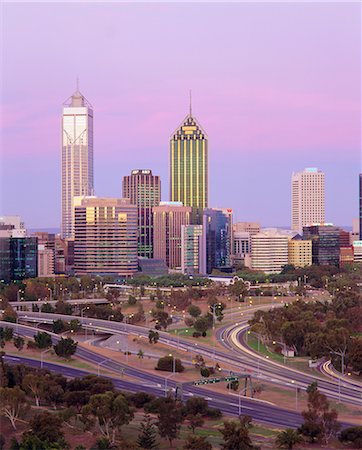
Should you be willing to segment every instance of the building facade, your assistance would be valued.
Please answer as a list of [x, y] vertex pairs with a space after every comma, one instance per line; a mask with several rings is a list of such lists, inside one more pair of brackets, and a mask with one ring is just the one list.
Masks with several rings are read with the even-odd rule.
[[54, 275], [54, 251], [48, 248], [46, 248], [44, 244], [38, 244], [38, 277], [50, 277]]
[[322, 224], [303, 228], [303, 239], [310, 240], [312, 241], [312, 263], [319, 265], [339, 265], [340, 249], [340, 229], [330, 224]]
[[267, 273], [280, 273], [284, 266], [288, 264], [288, 246], [290, 237], [278, 231], [261, 231], [261, 232], [252, 236], [252, 257], [251, 268], [254, 270], [261, 271]]
[[292, 265], [297, 268], [301, 268], [312, 265], [312, 242], [309, 240], [304, 240], [300, 238], [294, 238], [289, 240], [288, 245], [288, 264]]
[[206, 272], [211, 274], [213, 269], [224, 271], [231, 271], [232, 265], [232, 209], [227, 209], [205, 208], [203, 216], [203, 222], [206, 244]]
[[181, 225], [181, 269], [183, 274], [190, 275], [201, 275], [206, 273], [206, 262], [205, 239], [203, 231], [203, 225]]
[[75, 208], [74, 268], [75, 275], [100, 274], [106, 274], [127, 277], [132, 275], [138, 271], [137, 252], [137, 207], [131, 204], [128, 199], [86, 197]]
[[140, 169], [138, 170], [132, 170], [131, 175], [123, 177], [122, 188], [122, 193], [124, 198], [129, 198], [132, 204], [137, 206], [138, 210], [138, 255], [141, 257], [153, 258], [153, 219], [152, 208], [159, 205], [161, 198], [161, 181], [159, 176], [153, 175], [151, 170], [147, 169]]
[[325, 176], [323, 172], [315, 168], [306, 168], [303, 172], [293, 173], [291, 183], [291, 212], [292, 230], [302, 233], [303, 227], [318, 223], [324, 223], [325, 219]]
[[190, 107], [190, 112], [181, 124], [172, 135], [170, 141], [170, 200], [176, 202], [182, 202], [183, 206], [192, 207], [192, 223], [197, 224], [202, 224], [202, 210], [208, 206], [208, 139], [206, 134], [198, 122], [193, 116]]
[[63, 104], [62, 125], [61, 179], [61, 193], [62, 211], [61, 234], [62, 238], [74, 238], [74, 205], [73, 200], [75, 196], [88, 196], [93, 195], [94, 189], [93, 148], [93, 107], [78, 90]]
[[38, 247], [37, 238], [33, 237], [0, 237], [0, 279], [7, 283], [28, 278], [35, 278], [38, 274]]
[[26, 231], [24, 223], [20, 216], [0, 216], [0, 237], [26, 237]]
[[154, 238], [154, 258], [164, 260], [169, 269], [181, 269], [181, 235], [182, 225], [189, 225], [192, 211], [191, 207], [183, 206], [181, 202], [161, 202], [159, 206], [153, 208]]

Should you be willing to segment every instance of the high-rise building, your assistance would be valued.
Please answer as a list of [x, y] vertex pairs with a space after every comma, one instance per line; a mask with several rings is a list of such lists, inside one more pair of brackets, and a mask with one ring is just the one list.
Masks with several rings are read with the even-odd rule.
[[93, 107], [79, 91], [77, 87], [76, 92], [63, 104], [62, 125], [62, 142], [61, 165], [62, 182], [61, 189], [62, 214], [61, 233], [62, 238], [74, 238], [74, 205], [73, 200], [75, 196], [88, 196], [93, 195], [94, 187], [93, 154]]
[[362, 240], [362, 174], [359, 174], [359, 238], [361, 242]]
[[251, 266], [253, 270], [258, 270], [267, 273], [278, 273], [282, 271], [283, 267], [288, 264], [288, 245], [290, 238], [288, 235], [278, 230], [262, 230], [261, 232], [252, 236], [252, 262]]
[[192, 211], [191, 207], [183, 206], [181, 202], [161, 202], [159, 206], [153, 208], [154, 238], [154, 258], [164, 260], [169, 269], [181, 269], [181, 229], [182, 225], [189, 225]]
[[137, 255], [137, 207], [130, 204], [129, 199], [86, 197], [81, 200], [80, 205], [75, 206], [75, 229], [74, 252], [74, 270], [76, 275], [97, 274], [106, 274], [124, 277], [133, 275], [138, 270]]
[[360, 232], [359, 227], [360, 229], [360, 220], [359, 218], [355, 218], [353, 219], [352, 220], [352, 230], [350, 233], [350, 246], [351, 244], [352, 246], [354, 241], [358, 241], [360, 240], [359, 235], [360, 237]]
[[208, 138], [204, 131], [192, 113], [190, 104], [190, 111], [181, 124], [173, 133], [170, 140], [170, 201], [182, 202], [184, 206], [192, 207], [192, 223], [197, 224], [202, 224], [202, 210], [208, 206]]
[[325, 219], [325, 176], [323, 172], [315, 168], [306, 168], [303, 172], [293, 173], [292, 175], [291, 188], [292, 200], [291, 204], [292, 212], [292, 230], [302, 233], [303, 227], [312, 225], [318, 223], [324, 223]]
[[319, 265], [339, 265], [340, 249], [340, 229], [332, 224], [317, 224], [315, 225], [303, 228], [303, 239], [310, 240], [312, 241], [312, 263]]
[[358, 240], [353, 242], [354, 261], [353, 262], [355, 263], [362, 264], [362, 240]]
[[292, 265], [297, 268], [302, 268], [308, 266], [312, 264], [312, 242], [309, 240], [303, 240], [298, 234], [297, 236], [289, 240], [288, 247], [288, 264]]
[[237, 222], [233, 224], [233, 232], [240, 232], [247, 233], [251, 236], [260, 232], [261, 228], [259, 222]]
[[37, 238], [33, 237], [0, 237], [0, 280], [7, 282], [37, 277], [38, 245]]
[[161, 197], [161, 184], [160, 177], [152, 174], [152, 171], [148, 169], [141, 169], [137, 170], [132, 170], [131, 175], [123, 177], [122, 192], [124, 198], [129, 198], [132, 204], [137, 206], [138, 210], [138, 255], [141, 257], [153, 258], [153, 219], [152, 208], [159, 205]]
[[183, 274], [191, 275], [206, 274], [206, 266], [205, 237], [203, 231], [203, 225], [181, 225], [181, 268]]
[[206, 267], [207, 273], [211, 273], [213, 269], [224, 271], [230, 271], [232, 267], [232, 209], [227, 209], [205, 208], [203, 216], [203, 223], [206, 242]]

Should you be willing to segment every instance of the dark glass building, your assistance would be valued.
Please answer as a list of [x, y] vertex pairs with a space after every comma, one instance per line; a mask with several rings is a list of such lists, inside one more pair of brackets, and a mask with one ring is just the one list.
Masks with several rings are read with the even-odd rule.
[[312, 264], [323, 265], [339, 265], [340, 247], [340, 230], [338, 227], [331, 225], [325, 224], [323, 225], [316, 225], [305, 227], [303, 227], [303, 239], [312, 241]]
[[38, 241], [36, 237], [23, 237], [19, 238], [13, 237], [2, 237], [0, 240], [0, 280], [7, 282], [37, 277], [38, 263]]
[[206, 243], [206, 269], [207, 273], [211, 273], [213, 269], [224, 271], [230, 271], [232, 267], [231, 255], [232, 253], [232, 209], [219, 209], [207, 208], [204, 209], [203, 220], [204, 231]]

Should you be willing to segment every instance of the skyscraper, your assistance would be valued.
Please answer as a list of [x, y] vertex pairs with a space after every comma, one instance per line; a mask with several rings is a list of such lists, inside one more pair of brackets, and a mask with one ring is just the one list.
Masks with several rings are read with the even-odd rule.
[[303, 228], [303, 239], [310, 240], [312, 241], [312, 263], [318, 265], [339, 265], [340, 251], [340, 229], [332, 224], [321, 224]]
[[197, 224], [202, 224], [202, 210], [208, 206], [208, 139], [204, 131], [192, 113], [190, 101], [190, 111], [181, 124], [172, 135], [170, 141], [170, 201], [182, 202], [184, 206], [192, 207], [192, 223]]
[[288, 265], [288, 248], [289, 236], [278, 230], [264, 230], [259, 233], [252, 236], [252, 269], [268, 273], [280, 273], [284, 265]]
[[140, 169], [138, 170], [132, 170], [131, 175], [123, 177], [122, 192], [124, 198], [129, 198], [132, 204], [137, 206], [138, 210], [138, 255], [142, 257], [153, 258], [153, 219], [152, 208], [159, 205], [161, 197], [161, 184], [160, 177], [152, 174], [151, 170]]
[[316, 168], [306, 168], [303, 172], [293, 173], [291, 182], [292, 198], [291, 206], [292, 224], [292, 230], [302, 233], [303, 227], [318, 223], [324, 223], [325, 219], [325, 177], [324, 173]]
[[182, 202], [161, 202], [159, 206], [153, 208], [154, 222], [154, 258], [164, 260], [170, 269], [181, 269], [181, 229], [182, 225], [190, 225], [190, 218], [192, 209], [190, 207], [182, 206]]
[[225, 209], [205, 208], [203, 216], [203, 225], [206, 242], [206, 267], [207, 273], [211, 273], [213, 269], [228, 271], [230, 271], [232, 266], [232, 209]]
[[129, 203], [129, 199], [85, 197], [79, 205], [75, 206], [75, 229], [74, 252], [74, 268], [76, 275], [97, 274], [111, 274], [125, 277], [133, 275], [138, 270], [137, 257], [137, 208]]
[[62, 123], [62, 151], [61, 160], [62, 184], [61, 188], [62, 194], [62, 213], [61, 234], [63, 238], [74, 238], [74, 207], [73, 198], [76, 196], [86, 196], [93, 195], [94, 187], [93, 154], [93, 107], [79, 91], [78, 86], [76, 92], [64, 102], [63, 106]]

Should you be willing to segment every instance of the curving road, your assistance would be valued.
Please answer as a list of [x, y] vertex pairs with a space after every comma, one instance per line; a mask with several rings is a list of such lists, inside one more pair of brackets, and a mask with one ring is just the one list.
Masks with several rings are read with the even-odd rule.
[[[160, 332], [160, 341], [170, 346], [177, 347], [185, 351], [194, 352], [215, 360], [220, 363], [225, 363], [235, 367], [235, 371], [240, 372], [249, 371], [255, 377], [273, 383], [294, 388], [305, 389], [313, 381], [318, 381], [319, 389], [331, 398], [355, 405], [361, 406], [362, 399], [360, 387], [350, 383], [331, 380], [301, 372], [286, 366], [279, 364], [253, 352], [243, 342], [243, 336], [248, 327], [247, 321], [256, 308], [250, 308], [242, 317], [239, 323], [219, 329], [216, 334], [217, 338], [226, 349], [221, 349], [208, 346], [199, 342], [195, 342], [164, 332]], [[77, 318], [84, 328], [111, 334], [119, 334], [131, 332], [147, 338], [149, 329], [140, 326], [105, 320], [49, 313], [18, 312], [18, 316], [20, 320], [36, 323], [51, 323], [58, 318], [67, 321]], [[270, 307], [269, 304], [262, 307]]]

